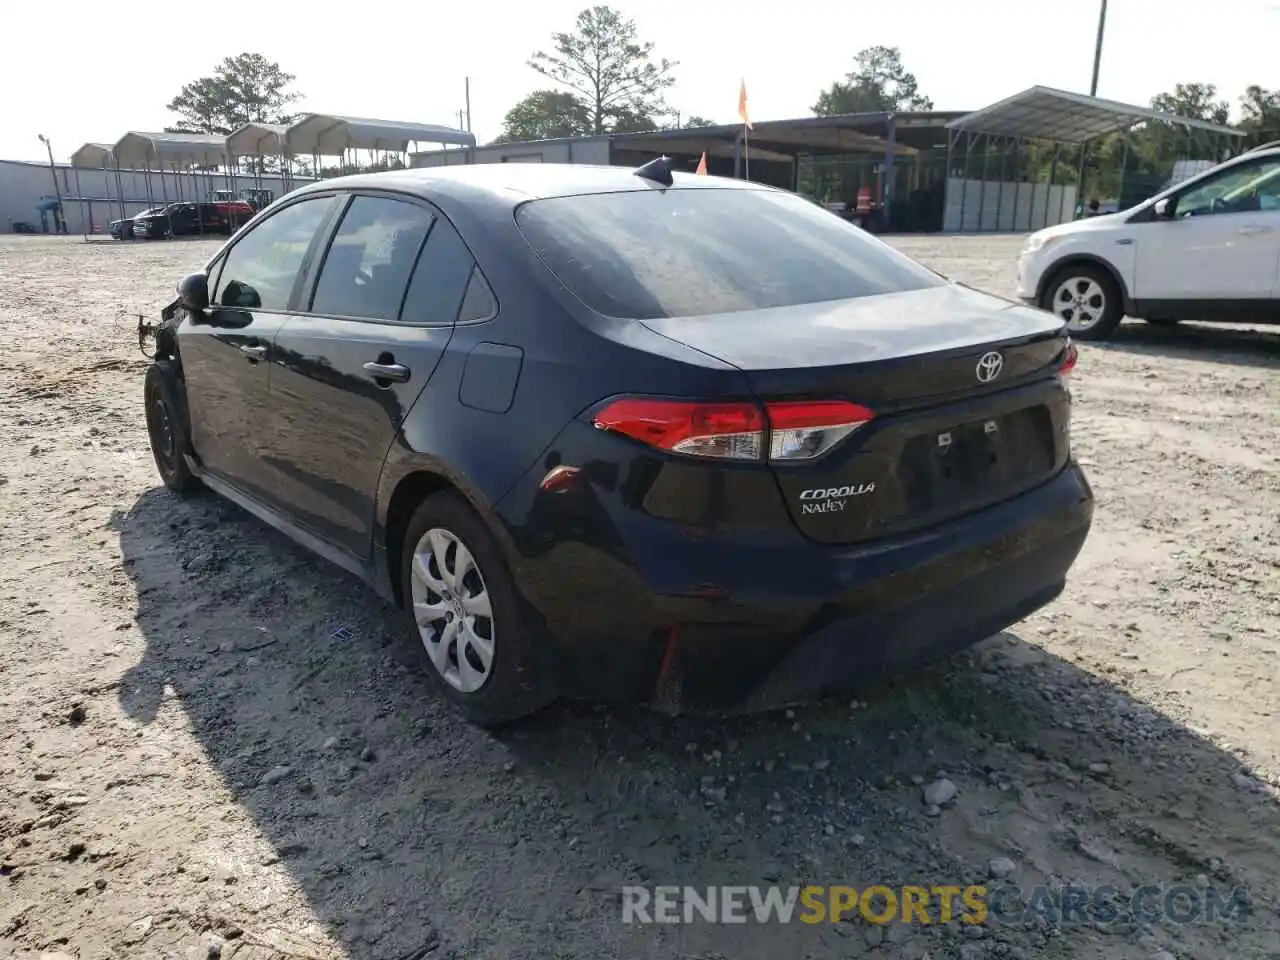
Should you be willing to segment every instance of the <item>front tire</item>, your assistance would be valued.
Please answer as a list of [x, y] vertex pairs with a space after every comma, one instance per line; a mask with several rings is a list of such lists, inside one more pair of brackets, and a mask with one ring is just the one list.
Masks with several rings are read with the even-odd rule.
[[1078, 264], [1065, 267], [1056, 272], [1046, 286], [1041, 298], [1041, 307], [1057, 316], [1065, 322], [1071, 337], [1082, 340], [1104, 340], [1115, 330], [1122, 318], [1122, 296], [1115, 281], [1105, 268], [1091, 264]]
[[486, 727], [500, 726], [539, 710], [557, 698], [544, 665], [538, 662], [539, 644], [528, 612], [493, 536], [479, 516], [458, 493], [447, 491], [429, 496], [414, 513], [406, 529], [400, 579], [403, 605], [428, 663], [427, 670], [437, 688], [475, 724]]
[[165, 486], [177, 493], [187, 494], [201, 485], [187, 465], [185, 454], [189, 449], [184, 386], [178, 365], [172, 360], [157, 360], [147, 370], [144, 385], [144, 397], [148, 434], [157, 469]]

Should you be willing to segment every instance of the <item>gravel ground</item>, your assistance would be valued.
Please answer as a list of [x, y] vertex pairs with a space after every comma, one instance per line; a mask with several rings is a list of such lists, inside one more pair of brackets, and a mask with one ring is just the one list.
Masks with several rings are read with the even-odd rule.
[[[827, 703], [791, 713], [711, 724], [566, 704], [496, 737], [467, 726], [433, 699], [396, 615], [361, 585], [213, 497], [181, 502], [159, 487], [144, 432], [133, 312], [155, 315], [180, 277], [214, 250], [207, 242], [100, 246], [63, 238], [0, 238], [0, 532], [0, 955], [17, 957], [344, 958], [925, 958], [1247, 958], [1280, 956], [1280, 723], [1280, 335], [1243, 328], [1158, 329], [1127, 323], [1111, 345], [1084, 345], [1076, 377], [1075, 443], [1099, 495], [1095, 527], [1064, 596], [1045, 611], [955, 660], [853, 703]], [[1040, 915], [968, 930], [957, 924], [623, 925], [619, 891], [624, 884], [975, 884], [1007, 872], [1019, 888], [1108, 885], [1125, 894], [1145, 885], [1244, 888], [1249, 908], [1231, 919], [1186, 923], [1120, 911], [1113, 919]], [[910, 238], [900, 247], [972, 285], [1009, 293], [1018, 238]]]

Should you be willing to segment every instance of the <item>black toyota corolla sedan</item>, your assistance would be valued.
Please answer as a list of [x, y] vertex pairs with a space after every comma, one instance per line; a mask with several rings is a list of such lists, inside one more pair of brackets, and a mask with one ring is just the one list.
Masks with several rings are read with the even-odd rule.
[[145, 387], [147, 420], [158, 471], [170, 489], [210, 488], [369, 582], [404, 608], [438, 689], [478, 724], [502, 724], [563, 696], [649, 703], [673, 712], [761, 710], [848, 690], [953, 652], [1003, 629], [1056, 598], [1086, 538], [1094, 507], [1089, 485], [1070, 454], [1068, 376], [1077, 355], [1057, 317], [952, 283], [800, 196], [747, 182], [672, 173], [661, 159], [640, 169], [501, 163], [362, 175], [314, 183], [282, 198], [237, 233], [164, 311]]

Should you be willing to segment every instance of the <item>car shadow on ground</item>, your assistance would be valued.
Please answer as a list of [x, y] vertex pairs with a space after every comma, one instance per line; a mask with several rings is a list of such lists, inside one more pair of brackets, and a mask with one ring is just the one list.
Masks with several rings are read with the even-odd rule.
[[1139, 321], [1128, 320], [1117, 327], [1107, 340], [1087, 343], [1090, 349], [1100, 349], [1156, 357], [1184, 358], [1232, 365], [1274, 368], [1280, 365], [1280, 327], [1181, 323], [1171, 326], [1158, 326]]
[[[225, 823], [246, 813], [276, 856], [237, 861], [237, 885], [218, 888], [230, 905], [218, 924], [297, 930], [308, 919], [243, 899], [283, 868], [333, 938], [357, 960], [522, 956], [613, 958], [837, 956], [1036, 957], [1057, 946], [1065, 956], [1146, 957], [1162, 946], [1188, 957], [1274, 946], [1278, 924], [1268, 883], [1280, 874], [1280, 811], [1265, 787], [1241, 772], [1240, 760], [1126, 695], [1121, 689], [1008, 634], [908, 681], [867, 695], [868, 703], [827, 703], [783, 714], [718, 721], [663, 718], [643, 711], [563, 704], [493, 735], [467, 725], [434, 697], [399, 615], [363, 586], [212, 495], [183, 499], [155, 488], [115, 518], [125, 568], [135, 583], [146, 652], [119, 685], [121, 704], [136, 722], [163, 722], [176, 703], [229, 794]], [[707, 884], [988, 884], [995, 857], [1012, 859], [1016, 885], [1109, 884], [1124, 894], [1147, 884], [1247, 890], [1249, 915], [1192, 926], [1122, 913], [1110, 923], [1081, 920], [1055, 931], [1053, 913], [1007, 915], [978, 939], [958, 925], [876, 925], [856, 916], [838, 924], [630, 925], [621, 923], [621, 890], [625, 885]], [[926, 807], [921, 792], [941, 775], [959, 789], [939, 810]], [[322, 956], [320, 944], [290, 955]]]

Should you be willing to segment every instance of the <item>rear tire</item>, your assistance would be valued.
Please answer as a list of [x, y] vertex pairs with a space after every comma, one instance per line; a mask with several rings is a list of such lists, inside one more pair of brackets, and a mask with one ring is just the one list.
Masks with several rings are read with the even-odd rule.
[[185, 453], [190, 450], [185, 401], [185, 390], [179, 366], [174, 360], [156, 360], [147, 370], [144, 385], [144, 398], [149, 439], [157, 469], [165, 486], [180, 494], [187, 494], [202, 486], [186, 464]]
[[492, 729], [533, 713], [555, 700], [557, 695], [539, 655], [545, 648], [532, 625], [533, 619], [517, 589], [498, 546], [483, 520], [457, 492], [446, 491], [429, 496], [415, 511], [406, 528], [400, 569], [402, 601], [414, 634], [427, 659], [427, 671], [440, 692], [474, 724]]
[[1123, 303], [1118, 285], [1107, 270], [1097, 265], [1087, 263], [1067, 266], [1055, 272], [1045, 287], [1039, 305], [1065, 322], [1072, 337], [1081, 340], [1104, 340], [1115, 330], [1122, 318]]

